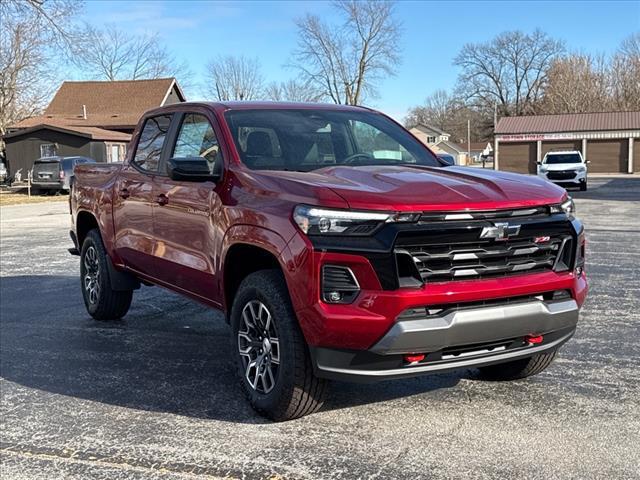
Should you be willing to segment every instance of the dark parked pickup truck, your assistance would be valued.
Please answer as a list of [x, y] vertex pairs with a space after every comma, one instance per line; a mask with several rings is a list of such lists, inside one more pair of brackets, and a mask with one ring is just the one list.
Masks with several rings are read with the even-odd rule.
[[237, 374], [252, 406], [274, 420], [292, 419], [318, 410], [324, 400], [328, 379], [363, 381], [406, 377], [460, 368], [479, 368], [481, 376], [503, 380], [518, 379], [542, 372], [552, 361], [559, 347], [573, 335], [588, 288], [584, 270], [584, 233], [565, 190], [537, 177], [447, 165], [388, 116], [365, 108], [328, 105], [232, 102], [176, 104], [150, 111], [140, 121], [123, 165], [78, 165], [71, 196], [73, 253], [80, 254], [81, 287], [88, 312], [97, 320], [117, 320], [124, 316], [140, 283], [163, 286], [224, 312], [230, 325]]

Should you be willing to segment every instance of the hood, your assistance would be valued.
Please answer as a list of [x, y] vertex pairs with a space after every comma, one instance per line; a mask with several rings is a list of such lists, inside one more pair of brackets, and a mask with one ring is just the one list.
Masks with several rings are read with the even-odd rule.
[[[566, 195], [565, 190], [545, 180], [532, 176], [467, 167], [381, 166], [344, 167], [338, 166], [325, 168], [306, 173], [281, 171], [261, 173], [278, 183], [278, 187], [284, 190], [295, 191], [304, 186], [307, 191], [316, 191], [328, 188], [344, 199], [351, 209], [400, 211], [475, 210], [523, 207], [561, 202]], [[330, 206], [319, 200], [318, 205]]]

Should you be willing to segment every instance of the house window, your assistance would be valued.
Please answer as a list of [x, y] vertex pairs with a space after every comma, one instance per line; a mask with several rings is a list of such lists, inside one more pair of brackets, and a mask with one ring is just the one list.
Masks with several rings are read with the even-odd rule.
[[436, 141], [436, 137], [434, 136], [428, 136], [427, 139], [427, 143], [435, 143]]
[[57, 152], [57, 145], [55, 144], [41, 144], [40, 147], [40, 156], [43, 157], [51, 157], [56, 156]]
[[106, 143], [106, 161], [110, 163], [115, 162], [122, 162], [126, 155], [126, 144], [120, 143]]

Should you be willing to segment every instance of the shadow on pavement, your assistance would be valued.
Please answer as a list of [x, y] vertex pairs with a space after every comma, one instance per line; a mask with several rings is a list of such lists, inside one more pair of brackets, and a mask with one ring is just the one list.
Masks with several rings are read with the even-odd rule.
[[569, 194], [574, 198], [579, 199], [608, 200], [631, 201], [640, 201], [640, 175], [628, 178], [614, 178], [610, 179], [602, 178], [589, 180], [588, 190], [583, 192], [573, 188], [568, 190]]
[[[89, 317], [82, 302], [78, 277], [62, 276], [0, 276], [0, 375], [7, 380], [34, 389], [128, 408], [245, 423], [262, 423], [266, 421], [254, 413], [245, 400], [233, 367], [228, 328], [221, 317], [204, 307], [159, 288], [144, 288], [135, 294], [131, 311], [124, 320], [116, 322], [97, 322]], [[455, 386], [465, 373], [451, 374], [364, 385], [334, 383], [324, 410], [332, 410], [379, 402]]]

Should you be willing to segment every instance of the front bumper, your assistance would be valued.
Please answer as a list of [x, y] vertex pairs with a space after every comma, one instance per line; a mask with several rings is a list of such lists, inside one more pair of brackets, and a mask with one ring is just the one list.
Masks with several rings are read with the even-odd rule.
[[[478, 367], [515, 360], [558, 348], [572, 336], [578, 321], [579, 307], [574, 299], [545, 301], [537, 299], [509, 305], [498, 305], [455, 309], [424, 318], [400, 320], [374, 345], [366, 351], [346, 350], [317, 347], [311, 349], [317, 375], [326, 378], [356, 381], [371, 381], [413, 376], [461, 368]], [[425, 353], [425, 360], [415, 364], [406, 364], [403, 353]], [[524, 337], [531, 334], [544, 335], [543, 344], [528, 344]]]
[[576, 172], [575, 177], [566, 179], [564, 178], [549, 178], [549, 171], [537, 174], [548, 181], [553, 183], [564, 184], [570, 184], [581, 185], [587, 181], [587, 171], [580, 172]]

